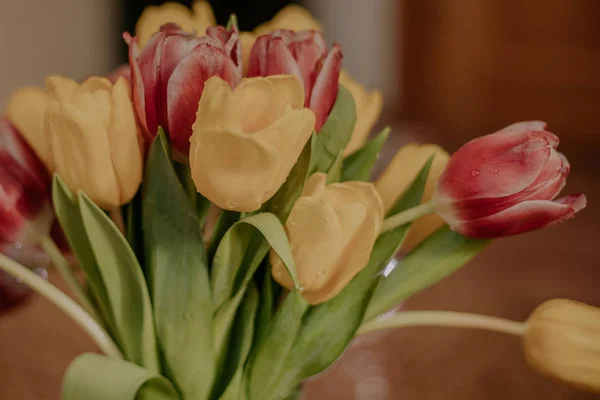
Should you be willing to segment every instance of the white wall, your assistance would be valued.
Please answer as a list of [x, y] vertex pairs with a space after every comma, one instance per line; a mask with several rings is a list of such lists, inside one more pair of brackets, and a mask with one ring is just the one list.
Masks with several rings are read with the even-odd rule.
[[45, 76], [52, 73], [66, 75], [78, 79], [93, 74], [104, 74], [118, 63], [118, 28], [120, 24], [118, 17], [118, 0], [0, 0], [0, 111], [4, 108], [10, 91], [24, 85], [41, 85]]
[[329, 42], [336, 42], [341, 45], [344, 56], [344, 65], [355, 78], [367, 86], [373, 88], [377, 87], [383, 90], [385, 101], [388, 106], [398, 99], [398, 78], [399, 68], [397, 56], [399, 32], [397, 28], [400, 0], [306, 0], [302, 3], [311, 10], [324, 26], [326, 38]]

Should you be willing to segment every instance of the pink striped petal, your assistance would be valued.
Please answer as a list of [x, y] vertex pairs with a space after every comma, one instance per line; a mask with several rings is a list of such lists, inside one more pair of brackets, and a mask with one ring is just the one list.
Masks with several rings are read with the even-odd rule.
[[150, 132], [146, 118], [144, 84], [141, 76], [141, 72], [137, 60], [139, 56], [139, 49], [137, 37], [133, 39], [128, 32], [124, 32], [123, 37], [129, 47], [129, 62], [131, 70], [131, 77], [133, 96], [133, 100], [137, 116], [139, 123], [142, 128], [144, 135], [149, 143], [154, 137]]
[[494, 238], [519, 234], [557, 224], [574, 217], [575, 214], [586, 206], [586, 197], [582, 194], [576, 194], [554, 201], [535, 200], [522, 202], [496, 214], [480, 219], [468, 221], [448, 221], [452, 229], [468, 237], [481, 238]]
[[266, 76], [286, 74], [296, 76], [306, 89], [307, 87], [304, 82], [303, 76], [298, 64], [294, 58], [292, 53], [288, 48], [283, 38], [278, 37], [271, 40], [268, 45], [267, 52], [267, 60], [266, 69], [263, 75]]
[[181, 157], [187, 157], [190, 145], [189, 139], [192, 132], [192, 126], [195, 120], [199, 101], [204, 87], [205, 81], [212, 76], [219, 76], [233, 87], [237, 85], [241, 79], [236, 66], [222, 49], [203, 43], [190, 52], [179, 64], [173, 72], [169, 80], [167, 89], [168, 123], [168, 129], [173, 147]]
[[209, 37], [215, 38], [219, 40], [225, 53], [229, 55], [239, 70], [240, 77], [242, 74], [242, 49], [239, 32], [236, 27], [232, 27], [229, 31], [223, 26], [212, 26], [207, 28], [206, 33]]
[[288, 46], [295, 60], [296, 60], [303, 78], [305, 89], [305, 98], [308, 102], [316, 79], [319, 65], [322, 60], [327, 54], [327, 48], [323, 37], [320, 32], [308, 31], [304, 31], [297, 34], [292, 42]]
[[248, 77], [264, 76], [265, 72], [267, 68], [267, 50], [270, 39], [269, 35], [264, 35], [257, 38], [251, 49], [250, 56], [249, 55]]
[[339, 74], [340, 74], [343, 55], [339, 46], [336, 43], [333, 48], [326, 57], [318, 73], [313, 87], [310, 96], [309, 108], [315, 113], [316, 119], [316, 124], [315, 129], [318, 132], [326, 120], [332, 108], [337, 96]]

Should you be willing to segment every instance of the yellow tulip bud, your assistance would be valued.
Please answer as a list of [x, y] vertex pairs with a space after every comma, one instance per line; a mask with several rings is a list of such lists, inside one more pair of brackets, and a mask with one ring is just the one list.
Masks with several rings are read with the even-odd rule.
[[267, 34], [279, 29], [286, 29], [298, 32], [305, 30], [310, 30], [321, 31], [322, 29], [320, 24], [310, 13], [310, 12], [301, 6], [292, 4], [287, 6], [278, 12], [271, 20], [260, 25], [254, 29], [253, 33], [257, 36]]
[[[398, 151], [376, 182], [375, 186], [383, 201], [386, 214], [401, 195], [409, 186], [430, 156], [435, 153], [435, 157], [425, 186], [422, 203], [428, 202], [431, 198], [437, 182], [449, 159], [449, 155], [440, 146], [428, 144], [424, 145], [412, 144], [407, 144]], [[413, 221], [409, 230], [402, 244], [402, 249], [406, 251], [417, 245], [426, 237], [443, 225], [444, 221], [435, 214], [430, 214]]]
[[[326, 185], [326, 175], [322, 173], [315, 173], [306, 182], [301, 196], [293, 206], [285, 227], [296, 265], [299, 282], [304, 289], [303, 296], [311, 304], [319, 304], [337, 295], [351, 279], [366, 266], [376, 239], [380, 231], [383, 218], [383, 205], [379, 195], [371, 183], [361, 182], [348, 182]], [[293, 284], [278, 256], [272, 250], [270, 257], [274, 279], [286, 288], [292, 288]]]
[[145, 44], [154, 33], [158, 32], [161, 26], [168, 23], [174, 23], [180, 26], [182, 30], [189, 32], [195, 32], [199, 35], [204, 35], [206, 28], [217, 24], [215, 18], [212, 8], [208, 2], [203, 0], [197, 0], [193, 3], [192, 10], [179, 3], [169, 2], [159, 6], [149, 6], [145, 8], [138, 20], [136, 26], [136, 33], [140, 47], [143, 47]]
[[527, 328], [523, 341], [525, 356], [530, 365], [540, 373], [588, 391], [600, 393], [600, 308], [569, 300], [561, 299], [556, 299], [545, 302], [532, 313], [527, 322]]
[[242, 70], [243, 75], [242, 76], [246, 77], [248, 72], [251, 50], [253, 45], [256, 40], [256, 36], [250, 32], [240, 32], [240, 39], [242, 50], [242, 64], [243, 72]]
[[245, 79], [234, 90], [218, 76], [207, 79], [200, 101], [191, 139], [190, 162], [192, 177], [199, 192], [220, 208], [246, 212], [257, 210], [265, 202], [270, 199], [284, 182], [311, 135], [315, 124], [315, 117], [312, 111], [304, 107], [304, 90], [297, 78], [290, 75], [278, 75]]
[[381, 114], [383, 106], [383, 98], [382, 94], [379, 90], [375, 90], [368, 92], [364, 86], [352, 79], [346, 71], [341, 71], [339, 78], [339, 83], [348, 89], [351, 93], [354, 99], [356, 110], [356, 121], [350, 141], [345, 150], [345, 155], [351, 154], [360, 148], [367, 140], [371, 131], [379, 118]]
[[[28, 141], [38, 144], [40, 155], [53, 172], [58, 173], [73, 192], [82, 190], [100, 206], [106, 208], [113, 208], [130, 201], [139, 187], [142, 177], [142, 152], [139, 141], [138, 130], [132, 102], [130, 84], [122, 77], [113, 85], [108, 79], [93, 77], [80, 84], [67, 78], [55, 76], [47, 78], [46, 83], [47, 89], [43, 113], [39, 99], [43, 98], [41, 93], [21, 95], [22, 103], [15, 103], [10, 106], [29, 110], [29, 104], [33, 104], [34, 118], [44, 114], [43, 121], [31, 122], [31, 129], [22, 131]], [[34, 99], [31, 103], [26, 102], [27, 98]], [[38, 128], [43, 125], [42, 134]]]

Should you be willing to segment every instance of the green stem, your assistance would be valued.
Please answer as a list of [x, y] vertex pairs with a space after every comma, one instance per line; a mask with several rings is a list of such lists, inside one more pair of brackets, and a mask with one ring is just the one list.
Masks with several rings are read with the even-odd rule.
[[13, 277], [21, 279], [23, 283], [53, 303], [75, 321], [93, 340], [106, 355], [118, 358], [122, 358], [121, 352], [109, 336], [95, 320], [81, 307], [64, 293], [54, 286], [40, 277], [29, 269], [4, 255], [0, 253], [0, 268]]
[[444, 311], [403, 311], [392, 315], [389, 317], [376, 320], [367, 323], [361, 326], [357, 333], [357, 335], [380, 330], [406, 327], [429, 326], [482, 329], [520, 336], [524, 335], [526, 328], [526, 322], [513, 321], [501, 318], [484, 315], [467, 313]]
[[385, 232], [393, 229], [400, 226], [412, 221], [418, 218], [435, 212], [435, 207], [432, 202], [428, 202], [401, 212], [390, 217], [384, 220], [381, 232]]
[[75, 295], [79, 303], [96, 321], [100, 321], [99, 317], [89, 298], [74, 275], [70, 264], [65, 258], [54, 242], [50, 237], [46, 236], [41, 239], [40, 244], [44, 252], [50, 259], [52, 263], [59, 272], [71, 290]]

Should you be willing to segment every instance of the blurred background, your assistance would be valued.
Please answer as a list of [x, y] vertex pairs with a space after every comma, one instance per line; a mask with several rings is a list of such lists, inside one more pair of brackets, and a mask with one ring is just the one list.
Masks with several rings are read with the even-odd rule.
[[[565, 192], [586, 192], [589, 206], [577, 218], [561, 226], [498, 241], [455, 275], [406, 302], [406, 309], [441, 309], [483, 313], [523, 320], [536, 305], [549, 298], [566, 297], [600, 306], [600, 254], [596, 248], [600, 218], [597, 152], [600, 141], [600, 0], [371, 0], [301, 0], [325, 26], [326, 40], [342, 44], [345, 68], [368, 87], [383, 89], [386, 106], [381, 125], [391, 125], [394, 131], [381, 162], [390, 158], [401, 144], [412, 141], [441, 143], [449, 152], [471, 138], [492, 132], [517, 120], [542, 119], [562, 138], [561, 150], [567, 154], [574, 168]], [[567, 399], [580, 400], [598, 398], [557, 384], [531, 372], [523, 360], [518, 340], [493, 333], [432, 328], [396, 330], [357, 339], [338, 364], [307, 385], [305, 399]], [[41, 85], [46, 74], [63, 74], [79, 79], [95, 74], [103, 75], [126, 60], [126, 50], [120, 34], [125, 30], [132, 31], [142, 7], [162, 1], [122, 0], [33, 0], [25, 2], [2, 0], [0, 7], [0, 53], [3, 57], [0, 78], [0, 105], [2, 109], [11, 90], [24, 85]], [[34, 297], [9, 312], [0, 313], [0, 399], [57, 399], [63, 372], [74, 356], [95, 347], [72, 322], [42, 298]], [[212, 0], [218, 20], [223, 24], [234, 10], [243, 30], [270, 19], [288, 0]]]

